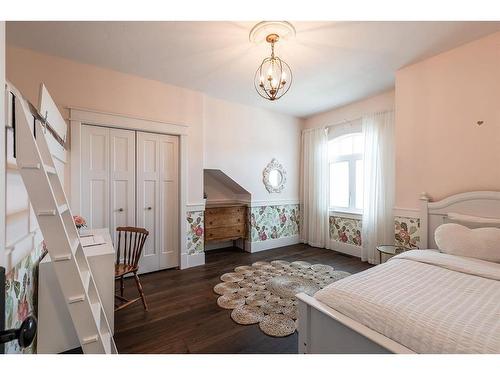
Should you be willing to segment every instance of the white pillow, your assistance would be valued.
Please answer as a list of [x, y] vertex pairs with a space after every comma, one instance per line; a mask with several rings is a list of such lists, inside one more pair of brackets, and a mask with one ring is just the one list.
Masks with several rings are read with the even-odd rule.
[[447, 223], [439, 226], [435, 231], [435, 241], [440, 251], [449, 254], [480, 259], [493, 262], [500, 262], [500, 228], [491, 228], [493, 227], [471, 229], [459, 224], [451, 223]]

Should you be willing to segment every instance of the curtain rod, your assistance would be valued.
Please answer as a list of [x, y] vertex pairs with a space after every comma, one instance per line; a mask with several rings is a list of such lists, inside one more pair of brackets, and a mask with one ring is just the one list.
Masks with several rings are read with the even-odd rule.
[[338, 126], [347, 124], [352, 125], [352, 122], [359, 121], [357, 120], [362, 120], [362, 116], [361, 116], [349, 120], [345, 119], [341, 122], [334, 124], [326, 126], [325, 125], [325, 129], [329, 129], [329, 128]]
[[[333, 127], [334, 127], [346, 124], [351, 124], [356, 121], [362, 120], [365, 115], [361, 115], [361, 116], [356, 117], [349, 120], [345, 119], [341, 122], [334, 124], [321, 127], [322, 126], [319, 127], [303, 129], [302, 132], [309, 131], [316, 129], [323, 129], [327, 130]], [[374, 112], [374, 114], [392, 112], [394, 111], [393, 107], [392, 109], [388, 109], [383, 111]]]
[[334, 124], [326, 126], [320, 127], [311, 128], [303, 129], [302, 132], [306, 132], [318, 129], [324, 129], [325, 131], [333, 127], [334, 127], [346, 124], [352, 124], [352, 122], [357, 121], [362, 119], [362, 116], [355, 118], [348, 120], [346, 119], [341, 122]]

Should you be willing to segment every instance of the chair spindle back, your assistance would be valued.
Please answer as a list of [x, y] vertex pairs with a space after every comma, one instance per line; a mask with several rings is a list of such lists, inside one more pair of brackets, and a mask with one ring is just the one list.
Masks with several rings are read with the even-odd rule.
[[118, 234], [118, 238], [116, 264], [122, 263], [133, 267], [137, 267], [139, 261], [149, 232], [145, 228], [127, 227], [117, 227]]

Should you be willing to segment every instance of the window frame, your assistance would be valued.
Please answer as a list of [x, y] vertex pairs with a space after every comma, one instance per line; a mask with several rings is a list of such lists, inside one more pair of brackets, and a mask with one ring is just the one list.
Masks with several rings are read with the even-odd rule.
[[[356, 208], [356, 163], [359, 159], [364, 161], [364, 154], [362, 153], [341, 155], [332, 160], [328, 159], [328, 170], [329, 176], [328, 181], [329, 201], [328, 203], [330, 212], [334, 212], [350, 214], [359, 216], [363, 214], [363, 209]], [[347, 160], [349, 171], [349, 207], [332, 206], [330, 200], [330, 174], [331, 164], [338, 162], [342, 162]], [[342, 126], [336, 127], [331, 130], [329, 128], [328, 141], [330, 142], [341, 137], [358, 134], [362, 134], [362, 129], [361, 124], [354, 124], [350, 123]]]

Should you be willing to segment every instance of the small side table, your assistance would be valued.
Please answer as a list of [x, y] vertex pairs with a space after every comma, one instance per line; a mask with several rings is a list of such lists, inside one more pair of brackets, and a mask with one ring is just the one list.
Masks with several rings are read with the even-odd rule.
[[376, 249], [379, 254], [379, 264], [382, 264], [382, 254], [396, 255], [401, 253], [409, 249], [399, 246], [393, 245], [380, 245], [376, 247]]

